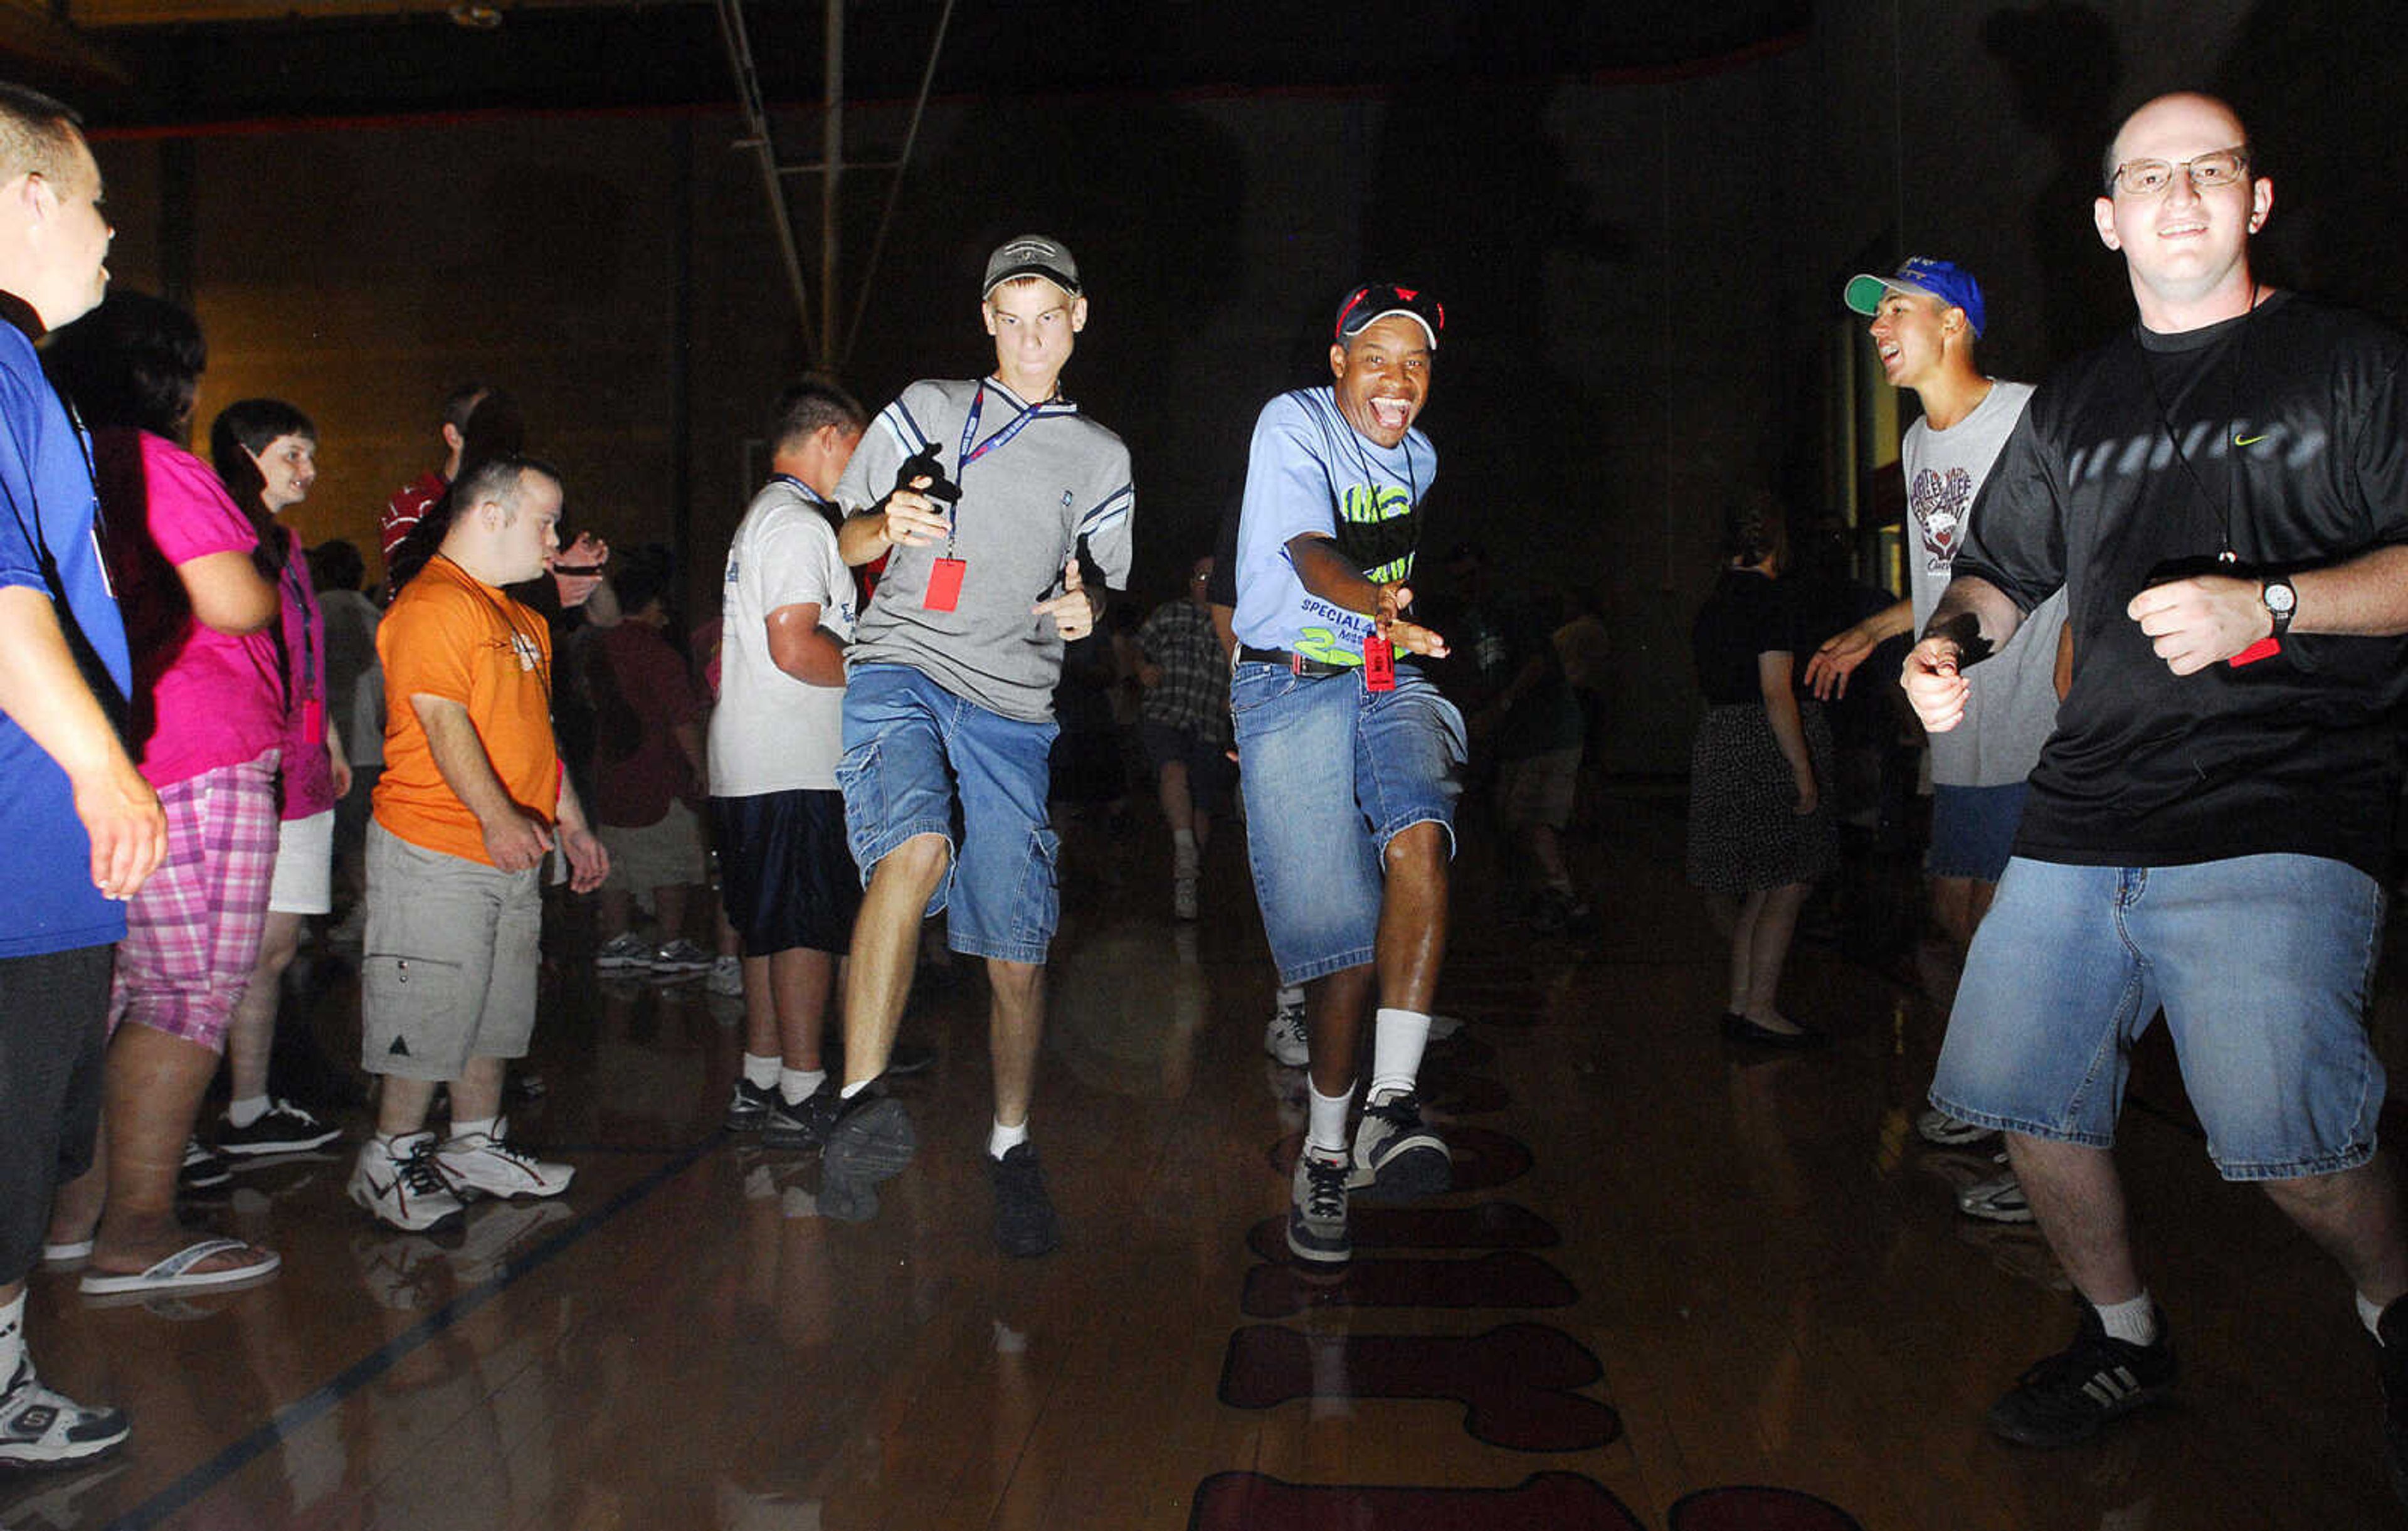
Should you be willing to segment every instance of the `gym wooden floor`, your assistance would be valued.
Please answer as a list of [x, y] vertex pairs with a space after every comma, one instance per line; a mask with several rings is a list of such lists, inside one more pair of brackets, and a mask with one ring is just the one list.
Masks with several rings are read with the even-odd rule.
[[[0, 1479], [5, 1527], [656, 1528], [1606, 1527], [2081, 1531], [2402, 1524], [2381, 1474], [2371, 1357], [2338, 1272], [2257, 1196], [2216, 1180], [2161, 1047], [2138, 1068], [2121, 1151], [2186, 1370], [2181, 1397], [2088, 1447], [2043, 1455], [1999, 1444], [1980, 1425], [1989, 1400], [2071, 1330], [2071, 1300], [2036, 1233], [1958, 1219], [1950, 1191], [1990, 1171], [1986, 1157], [1928, 1150], [1911, 1132], [1941, 1026], [1905, 959], [1852, 960], [1914, 882], [1898, 863], [1845, 880], [1791, 969], [1792, 1011], [1836, 1033], [1839, 1045], [1806, 1057], [1755, 1056], [1720, 1040], [1721, 952], [1681, 868], [1676, 804], [1637, 790], [1612, 795], [1579, 856], [1598, 894], [1601, 935], [1566, 945], [1508, 924], [1482, 846], [1467, 844], [1442, 1009], [1469, 1023], [1424, 1072], [1464, 1188], [1428, 1207], [1357, 1216], [1358, 1261], [1341, 1283], [1307, 1281], [1283, 1259], [1277, 1236], [1303, 1083], [1259, 1050], [1271, 982], [1236, 836], [1213, 847], [1203, 922], [1174, 929], [1151, 836], [1072, 835], [1036, 1129], [1068, 1236], [1058, 1253], [1028, 1263], [995, 1253], [980, 1152], [988, 1112], [982, 986], [966, 972], [918, 1006], [906, 1032], [939, 1048], [934, 1073], [905, 1084], [923, 1146], [869, 1224], [839, 1225], [814, 1215], [815, 1158], [767, 1154], [718, 1130], [740, 1046], [729, 1004], [684, 988], [596, 984], [589, 932], [558, 928], [535, 1059], [549, 1093], [516, 1111], [513, 1135], [580, 1168], [560, 1202], [479, 1206], [452, 1239], [387, 1233], [344, 1199], [352, 1138], [322, 1156], [251, 1167], [196, 1214], [281, 1250], [284, 1273], [259, 1289], [190, 1301], [95, 1308], [60, 1273], [35, 1276], [30, 1331], [45, 1376], [72, 1395], [124, 1406], [136, 1432], [119, 1455], [79, 1470]], [[322, 959], [309, 981], [316, 1023], [337, 1037], [356, 1013], [347, 968]], [[2395, 994], [2377, 1026], [2395, 1062], [2403, 1032]]]

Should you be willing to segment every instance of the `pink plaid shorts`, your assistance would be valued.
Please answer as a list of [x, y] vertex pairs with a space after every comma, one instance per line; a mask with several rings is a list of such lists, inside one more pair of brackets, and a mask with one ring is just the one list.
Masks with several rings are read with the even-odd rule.
[[129, 1021], [218, 1051], [259, 953], [279, 839], [278, 751], [272, 750], [251, 762], [213, 769], [159, 792], [167, 821], [168, 856], [126, 908], [128, 929], [116, 961], [109, 1024]]

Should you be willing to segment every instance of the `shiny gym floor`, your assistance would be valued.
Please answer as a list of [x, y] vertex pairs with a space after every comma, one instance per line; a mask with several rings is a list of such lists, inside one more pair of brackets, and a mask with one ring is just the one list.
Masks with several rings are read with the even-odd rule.
[[[553, 923], [534, 1067], [546, 1093], [514, 1110], [513, 1137], [579, 1168], [560, 1201], [477, 1205], [455, 1238], [385, 1232], [343, 1196], [361, 1112], [335, 1151], [248, 1167], [193, 1214], [280, 1250], [281, 1276], [239, 1294], [95, 1307], [64, 1272], [35, 1275], [29, 1333], [48, 1381], [130, 1412], [130, 1445], [84, 1468], [0, 1478], [0, 1526], [514, 1531], [518, 1528], [1058, 1528], [1661, 1527], [1668, 1531], [2132, 1531], [2408, 1524], [2382, 1479], [2371, 1356], [2342, 1277], [2258, 1196], [2216, 1180], [2158, 1034], [2138, 1062], [2121, 1147], [2154, 1284], [2186, 1367], [2179, 1398], [2083, 1448], [2041, 1455], [1990, 1439], [1980, 1417], [1994, 1395], [2071, 1332], [2071, 1297], [2035, 1231], [1959, 1218], [1951, 1192], [1992, 1172], [1987, 1155], [1926, 1148], [1911, 1129], [1944, 1018], [1925, 992], [1947, 980], [1906, 936], [1916, 893], [1911, 856], [1865, 852], [1813, 908], [1786, 986], [1790, 1012], [1834, 1034], [1832, 1048], [1773, 1057], [1721, 1039], [1721, 949], [1681, 871], [1679, 801], [1660, 789], [1612, 790], [1575, 845], [1600, 922], [1585, 937], [1544, 939], [1512, 921], [1484, 836], [1468, 834], [1441, 1009], [1467, 1023], [1425, 1066], [1425, 1099], [1456, 1152], [1458, 1190], [1420, 1207], [1357, 1212], [1357, 1260], [1343, 1281], [1310, 1280], [1286, 1262], [1279, 1235], [1304, 1084], [1260, 1051], [1272, 984], [1236, 834], [1211, 849], [1203, 921], [1174, 925], [1151, 814], [1125, 836], [1073, 826], [1035, 1129], [1067, 1231], [1061, 1251], [1032, 1262], [996, 1253], [981, 1154], [988, 1112], [982, 981], [967, 966], [924, 981], [905, 1033], [939, 1050], [932, 1073], [903, 1083], [922, 1148], [867, 1224], [818, 1217], [814, 1157], [767, 1153], [718, 1125], [740, 1052], [734, 1004], [682, 987], [596, 982], [581, 913]], [[321, 952], [298, 985], [308, 1022], [339, 1049], [357, 1023], [350, 965]], [[2376, 1029], [2396, 1066], [2404, 1033], [2393, 959]]]

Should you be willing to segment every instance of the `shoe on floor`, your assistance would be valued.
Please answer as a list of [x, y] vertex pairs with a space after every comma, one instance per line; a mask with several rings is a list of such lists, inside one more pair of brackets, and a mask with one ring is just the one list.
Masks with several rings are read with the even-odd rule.
[[1824, 1045], [1828, 1039], [1823, 1033], [1800, 1026], [1796, 1032], [1786, 1032], [1761, 1024], [1738, 1012], [1724, 1012], [1720, 1023], [1723, 1035], [1728, 1040], [1780, 1050], [1803, 1050]]
[[1267, 1026], [1263, 1043], [1265, 1052], [1284, 1066], [1301, 1068], [1310, 1063], [1310, 1052], [1304, 1003], [1300, 995], [1292, 1003], [1278, 1003]]
[[1444, 1140], [1423, 1124], [1417, 1095], [1407, 1090], [1366, 1106], [1354, 1135], [1347, 1186], [1369, 1201], [1402, 1201], [1440, 1194], [1452, 1189], [1452, 1160]]
[[775, 1089], [771, 1093], [772, 1104], [763, 1135], [763, 1146], [774, 1150], [807, 1150], [824, 1147], [840, 1109], [841, 1098], [837, 1081], [829, 1077], [804, 1101], [789, 1104]]
[[609, 937], [595, 953], [594, 964], [597, 970], [611, 971], [646, 968], [650, 966], [653, 948], [630, 931]]
[[2384, 1403], [2383, 1429], [2388, 1474], [2396, 1497], [2408, 1504], [2408, 1296], [2387, 1304], [2377, 1322], [2378, 1372]]
[[1957, 1209], [1964, 1215], [1985, 1221], [2004, 1223], [2030, 1223], [2036, 1220], [2016, 1173], [2011, 1170], [1963, 1189], [1956, 1194]]
[[1024, 1258], [1039, 1256], [1052, 1251], [1061, 1243], [1058, 1220], [1046, 1189], [1043, 1174], [1034, 1144], [1024, 1142], [1011, 1148], [999, 1159], [989, 1156], [988, 1166], [996, 1195], [996, 1237], [998, 1247], [1007, 1254]]
[[217, 1135], [217, 1149], [223, 1154], [242, 1156], [304, 1152], [323, 1146], [340, 1137], [340, 1129], [325, 1124], [307, 1109], [279, 1097], [250, 1126], [238, 1127], [224, 1119]]
[[1937, 1108], [1930, 1108], [1919, 1114], [1914, 1124], [1917, 1135], [1925, 1142], [1942, 1147], [1966, 1147], [1984, 1142], [1998, 1136], [1997, 1129], [1964, 1122]]
[[875, 1215], [879, 1206], [877, 1185], [910, 1165], [917, 1144], [908, 1113], [900, 1104], [873, 1085], [839, 1101], [828, 1127], [824, 1152], [820, 1211], [840, 1222], [862, 1222]]
[[[138, 1272], [111, 1272], [87, 1267], [79, 1281], [79, 1292], [89, 1296], [143, 1296], [221, 1288], [255, 1281], [274, 1274], [280, 1266], [280, 1256], [236, 1238], [211, 1238], [197, 1240]], [[212, 1259], [249, 1251], [259, 1257], [246, 1263], [206, 1271], [194, 1268]]]
[[734, 955], [722, 955], [714, 958], [706, 980], [707, 992], [724, 997], [741, 997], [744, 994], [741, 958]]
[[2067, 1350], [2036, 1364], [2025, 1372], [2014, 1388], [1990, 1409], [1986, 1420], [1993, 1432], [2012, 1442], [2040, 1448], [2061, 1447], [2087, 1439], [2108, 1423], [2167, 1396], [2178, 1373], [2162, 1310], [2156, 1310], [2158, 1338], [2147, 1347], [2122, 1342], [2107, 1336], [2096, 1310], [2085, 1302], [2076, 1337]]
[[496, 1197], [552, 1196], [566, 1191], [575, 1172], [572, 1166], [540, 1160], [505, 1141], [507, 1123], [502, 1121], [492, 1133], [474, 1133], [450, 1138], [436, 1150], [435, 1163], [455, 1192], [473, 1191]]
[[649, 953], [646, 965], [652, 976], [680, 978], [706, 973], [711, 969], [716, 958], [691, 940], [680, 938], [660, 945]]
[[767, 1126], [770, 1112], [779, 1100], [776, 1085], [757, 1086], [740, 1076], [736, 1081], [724, 1119], [724, 1125], [729, 1132], [743, 1133], [759, 1132]]
[[1340, 1265], [1351, 1260], [1352, 1249], [1348, 1223], [1350, 1164], [1346, 1153], [1325, 1153], [1307, 1143], [1299, 1152], [1292, 1179], [1292, 1198], [1287, 1225], [1287, 1245], [1297, 1259], [1317, 1265]]
[[179, 1188], [186, 1193], [216, 1189], [228, 1183], [232, 1177], [232, 1166], [228, 1158], [193, 1138], [188, 1139], [179, 1174]]
[[22, 1357], [5, 1392], [0, 1392], [0, 1463], [24, 1467], [42, 1467], [82, 1460], [110, 1450], [126, 1439], [131, 1428], [122, 1411], [80, 1405], [40, 1383], [29, 1356]]
[[351, 1199], [385, 1225], [404, 1232], [418, 1233], [461, 1219], [465, 1206], [436, 1162], [437, 1144], [431, 1130], [394, 1138], [390, 1143], [373, 1134], [363, 1143], [347, 1188]]

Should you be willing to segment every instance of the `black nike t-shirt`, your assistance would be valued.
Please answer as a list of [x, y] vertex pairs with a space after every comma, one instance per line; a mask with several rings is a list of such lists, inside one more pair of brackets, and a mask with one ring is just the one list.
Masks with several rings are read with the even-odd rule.
[[2408, 340], [2369, 317], [2296, 294], [2275, 294], [2248, 316], [2170, 336], [2136, 330], [2060, 369], [2035, 395], [1985, 482], [1956, 574], [1985, 578], [2028, 611], [2061, 584], [2068, 589], [2074, 656], [2073, 682], [2031, 780], [2015, 851], [2029, 858], [2081, 865], [2175, 865], [2272, 851], [2330, 856], [2383, 877], [2399, 778], [2399, 711], [2408, 679], [2408, 639], [2292, 634], [2274, 658], [2175, 677], [2125, 608], [2136, 593], [2163, 579], [2223, 568], [2247, 575], [2320, 568], [2408, 538], [2408, 408], [2399, 377]]

